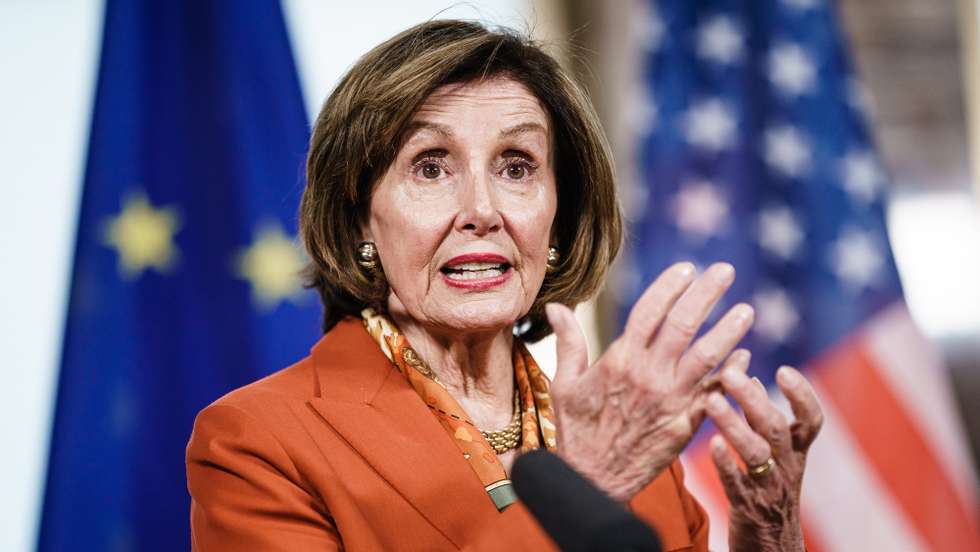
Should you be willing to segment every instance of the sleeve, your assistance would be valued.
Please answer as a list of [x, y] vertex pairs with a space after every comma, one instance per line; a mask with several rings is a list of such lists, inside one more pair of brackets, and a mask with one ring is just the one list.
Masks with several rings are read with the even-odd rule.
[[671, 471], [678, 487], [682, 506], [694, 551], [708, 551], [709, 527], [708, 516], [703, 508], [693, 495], [689, 492], [684, 484], [684, 469], [679, 460], [672, 463]]
[[684, 484], [684, 471], [679, 460], [675, 460], [668, 468], [630, 500], [629, 507], [634, 513], [657, 531], [664, 550], [706, 552], [708, 548], [708, 535], [709, 525], [706, 513], [686, 488]]
[[301, 479], [290, 458], [274, 435], [241, 409], [231, 405], [215, 404], [202, 411], [197, 417], [186, 454], [188, 489], [192, 497], [191, 508], [192, 548], [199, 551], [337, 550], [341, 548], [340, 539], [325, 507], [300, 484]]

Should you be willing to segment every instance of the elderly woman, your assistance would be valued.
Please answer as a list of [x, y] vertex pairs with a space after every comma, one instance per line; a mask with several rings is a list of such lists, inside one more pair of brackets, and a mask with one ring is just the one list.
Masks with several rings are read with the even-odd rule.
[[[820, 426], [821, 411], [807, 382], [792, 368], [781, 368], [777, 379], [797, 417], [792, 426], [745, 373], [750, 354], [734, 348], [753, 322], [752, 307], [737, 304], [699, 339], [693, 337], [735, 277], [731, 265], [715, 264], [698, 277], [688, 262], [670, 267], [648, 288], [632, 310], [623, 333], [592, 365], [570, 307], [594, 295], [619, 247], [622, 228], [610, 155], [590, 102], [554, 60], [526, 38], [461, 21], [434, 21], [414, 27], [373, 49], [350, 70], [326, 102], [315, 124], [308, 160], [308, 180], [301, 207], [301, 229], [310, 258], [309, 281], [323, 299], [325, 335], [299, 363], [219, 399], [198, 416], [187, 453], [194, 547], [203, 550], [334, 550], [544, 549], [552, 546], [512, 491], [507, 474], [520, 451], [548, 448], [656, 529], [666, 550], [706, 550], [708, 522], [696, 500], [686, 491], [678, 456], [707, 416], [721, 429], [711, 451], [731, 503], [730, 543], [738, 550], [803, 550], [798, 511], [804, 457]], [[523, 344], [556, 332], [559, 366], [550, 385]], [[721, 395], [724, 391], [744, 409], [743, 419]]]

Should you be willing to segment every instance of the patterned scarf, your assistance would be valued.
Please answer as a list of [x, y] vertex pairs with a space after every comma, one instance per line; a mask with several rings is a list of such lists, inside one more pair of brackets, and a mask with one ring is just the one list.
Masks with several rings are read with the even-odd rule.
[[[405, 337], [390, 318], [368, 307], [362, 311], [363, 322], [368, 332], [376, 341], [385, 355], [407, 379], [455, 443], [478, 477], [499, 510], [514, 502], [516, 497], [506, 473], [495, 452], [466, 413], [438, 380], [436, 375], [411, 347]], [[549, 393], [549, 382], [521, 341], [514, 338], [513, 363], [520, 403], [522, 432], [521, 452], [540, 448], [542, 441], [547, 450], [554, 451], [556, 447], [556, 434], [555, 417]]]

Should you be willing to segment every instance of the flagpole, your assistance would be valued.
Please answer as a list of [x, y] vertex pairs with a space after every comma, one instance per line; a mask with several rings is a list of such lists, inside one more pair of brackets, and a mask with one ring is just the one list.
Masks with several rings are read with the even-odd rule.
[[977, 28], [980, 23], [980, 2], [976, 0], [959, 0], [959, 23], [962, 40], [961, 57], [963, 67], [967, 117], [968, 144], [972, 173], [972, 185], [975, 199], [980, 205], [980, 43]]

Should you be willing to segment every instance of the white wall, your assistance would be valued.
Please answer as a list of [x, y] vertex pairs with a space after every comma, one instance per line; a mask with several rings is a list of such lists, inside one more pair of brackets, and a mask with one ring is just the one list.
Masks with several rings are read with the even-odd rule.
[[[51, 418], [81, 182], [101, 36], [102, 0], [5, 0], [0, 3], [0, 245], [0, 379], [0, 437], [5, 448], [0, 456], [0, 550], [13, 551], [34, 549]], [[312, 117], [340, 75], [359, 56], [384, 39], [409, 26], [435, 16], [480, 19], [521, 27], [534, 17], [524, 0], [474, 0], [446, 9], [451, 0], [329, 2], [322, 0], [283, 0], [309, 112]]]
[[73, 242], [98, 51], [102, 1], [9, 0], [0, 3], [0, 127], [0, 377], [6, 385], [0, 386], [0, 437], [5, 446], [0, 457], [3, 497], [0, 501], [0, 550], [33, 550], [40, 486], [45, 468], [51, 412]]

